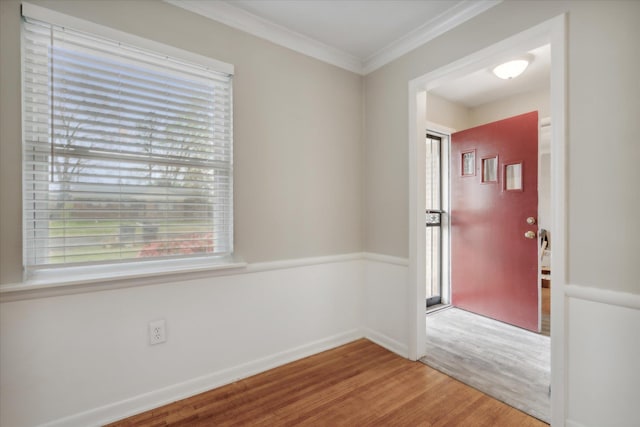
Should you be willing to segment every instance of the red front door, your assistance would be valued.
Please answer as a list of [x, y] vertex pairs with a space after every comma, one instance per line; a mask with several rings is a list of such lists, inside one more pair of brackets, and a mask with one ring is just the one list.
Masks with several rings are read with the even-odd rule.
[[537, 181], [538, 113], [532, 112], [455, 133], [451, 137], [451, 287], [453, 306], [531, 330], [538, 331], [538, 252], [537, 225], [527, 223], [528, 217], [537, 221], [538, 202]]

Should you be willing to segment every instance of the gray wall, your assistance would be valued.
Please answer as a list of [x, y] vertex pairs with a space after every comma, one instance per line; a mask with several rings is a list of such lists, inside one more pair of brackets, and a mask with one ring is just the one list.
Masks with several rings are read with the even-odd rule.
[[640, 82], [637, 71], [640, 67], [640, 25], [640, 2], [630, 1], [506, 1], [365, 77], [366, 98], [364, 235], [366, 251], [402, 257], [408, 257], [408, 98], [408, 81], [568, 11], [568, 270], [570, 283], [640, 293], [640, 264], [637, 260], [640, 249], [640, 229], [637, 225], [637, 212], [640, 207], [640, 193], [634, 183], [640, 182], [640, 147], [637, 136], [640, 132]]
[[[362, 164], [362, 77], [358, 75], [318, 61], [162, 2], [145, 0], [73, 1], [62, 0], [33, 2], [61, 12], [224, 61], [235, 66], [234, 92], [235, 198], [235, 244], [237, 256], [249, 262], [254, 262], [358, 252], [362, 250], [361, 228]], [[0, 284], [21, 281], [21, 254], [20, 89], [20, 2], [16, 0], [1, 0], [0, 144], [1, 179], [0, 190]]]

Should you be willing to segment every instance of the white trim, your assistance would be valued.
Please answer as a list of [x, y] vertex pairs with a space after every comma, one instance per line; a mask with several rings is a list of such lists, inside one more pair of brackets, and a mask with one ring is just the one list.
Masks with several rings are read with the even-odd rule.
[[565, 286], [565, 295], [570, 298], [578, 299], [626, 308], [640, 310], [640, 294], [636, 294], [612, 290], [602, 289], [593, 287], [571, 284]]
[[445, 66], [409, 81], [409, 147], [409, 285], [410, 298], [407, 309], [409, 313], [409, 354], [411, 359], [415, 353], [420, 357], [424, 347], [419, 345], [420, 339], [426, 335], [423, 312], [415, 312], [416, 301], [423, 287], [425, 271], [421, 266], [420, 254], [425, 246], [424, 233], [419, 232], [422, 226], [418, 218], [422, 218], [425, 195], [420, 186], [424, 179], [424, 162], [420, 156], [419, 147], [423, 146], [424, 131], [427, 127], [426, 115], [422, 110], [427, 91], [478, 69], [487, 67], [498, 57], [510, 54], [517, 54], [550, 42], [552, 55], [551, 74], [551, 118], [554, 124], [552, 131], [552, 203], [554, 210], [552, 225], [554, 232], [554, 247], [552, 263], [552, 281], [551, 314], [554, 324], [551, 334], [551, 370], [552, 376], [551, 425], [561, 426], [565, 424], [567, 368], [566, 364], [567, 344], [565, 339], [566, 333], [564, 288], [566, 283], [566, 185], [567, 179], [566, 154], [566, 15], [563, 14]]
[[223, 272], [245, 268], [247, 263], [235, 261], [222, 262], [212, 259], [208, 260], [197, 259], [195, 260], [161, 260], [105, 265], [95, 274], [93, 267], [71, 267], [58, 270], [54, 269], [39, 271], [35, 278], [26, 280], [21, 283], [6, 284], [0, 285], [0, 302], [5, 302], [4, 296], [9, 295], [59, 289], [74, 289], [71, 293], [76, 293], [82, 287], [100, 285], [107, 285], [113, 282], [118, 282], [120, 287], [128, 283], [127, 287], [142, 284], [141, 279], [154, 278], [159, 276], [164, 278], [160, 281], [175, 280], [176, 274], [189, 280], [191, 275], [206, 272]]
[[326, 264], [362, 260], [364, 254], [357, 252], [353, 253], [315, 257], [284, 260], [247, 264], [246, 273], [252, 273], [273, 270], [277, 270], [302, 267], [306, 266]]
[[392, 264], [403, 266], [408, 266], [409, 262], [408, 258], [404, 258], [387, 255], [375, 253], [365, 252], [363, 254], [363, 258], [369, 261], [379, 262], [383, 263]]
[[322, 61], [359, 74], [362, 74], [362, 64], [359, 58], [306, 36], [266, 20], [225, 2], [204, 2], [196, 0], [163, 0], [170, 4], [184, 9], [269, 41]]
[[551, 130], [552, 128], [549, 116], [539, 120], [539, 124], [538, 128], [539, 132], [539, 142], [538, 153], [539, 157], [545, 154], [550, 154], [551, 150]]
[[22, 15], [34, 19], [98, 36], [139, 48], [145, 49], [168, 56], [172, 58], [208, 67], [215, 71], [232, 75], [234, 72], [234, 66], [230, 64], [205, 56], [171, 46], [98, 24], [68, 15], [46, 8], [28, 3], [22, 3]]
[[[426, 149], [425, 145], [427, 126], [426, 120], [427, 114], [427, 92], [413, 85], [413, 80], [409, 84], [409, 145], [408, 149], [409, 157], [408, 179], [409, 185], [409, 269], [407, 289], [408, 293], [407, 300], [409, 304], [408, 308], [409, 356], [410, 360], [417, 360], [425, 355], [426, 343], [426, 326], [424, 320], [424, 315], [426, 295], [426, 243], [424, 218], [426, 202], [426, 167], [425, 163]], [[419, 318], [423, 319], [419, 323], [415, 320]]]
[[164, 0], [165, 2], [211, 19], [303, 54], [358, 74], [365, 75], [381, 67], [414, 49], [502, 2], [502, 0], [466, 0], [432, 19], [420, 27], [365, 59], [358, 57], [257, 16], [226, 2], [218, 1], [205, 2], [196, 0]]
[[572, 420], [567, 420], [565, 425], [567, 426], [565, 427], [587, 427], [582, 424]]
[[369, 340], [380, 346], [405, 358], [408, 358], [408, 349], [407, 345], [401, 343], [385, 335], [373, 330], [369, 328], [365, 328], [364, 333], [364, 337]]
[[476, 1], [466, 1], [458, 4], [452, 8], [437, 16], [398, 40], [383, 48], [368, 58], [364, 60], [362, 72], [365, 75], [379, 68], [441, 35], [502, 2], [502, 0], [478, 0]]
[[567, 237], [568, 221], [567, 194], [568, 170], [566, 157], [567, 147], [567, 133], [566, 129], [567, 111], [567, 14], [562, 14], [542, 24], [548, 26], [548, 32], [551, 49], [550, 96], [551, 111], [550, 118], [553, 124], [551, 138], [551, 204], [552, 208], [551, 229], [553, 233], [553, 252], [551, 262], [551, 318], [554, 325], [550, 333], [551, 349], [551, 387], [553, 391], [550, 401], [551, 405], [551, 426], [561, 426], [565, 423], [567, 412], [568, 368], [567, 370], [568, 334], [566, 317], [568, 311], [564, 297], [567, 280]]
[[233, 382], [283, 365], [348, 343], [363, 337], [360, 330], [354, 329], [259, 359], [223, 370], [214, 372], [160, 389], [117, 402], [43, 424], [42, 427], [103, 425], [171, 403]]
[[427, 131], [437, 132], [435, 133], [440, 133], [449, 137], [453, 133], [457, 132], [457, 129], [456, 129], [441, 125], [437, 123], [428, 120], [426, 121]]
[[[0, 285], [0, 303], [20, 300], [58, 296], [139, 286], [160, 284], [175, 281], [186, 281], [202, 278], [254, 273], [265, 271], [276, 270], [326, 264], [362, 260], [375, 254], [353, 253], [255, 263], [248, 263], [237, 261], [231, 261], [225, 264], [201, 263], [196, 263], [181, 269], [151, 269], [143, 267], [140, 263], [123, 273], [110, 275], [109, 277], [78, 277], [74, 275], [72, 279], [47, 282], [26, 282]], [[387, 262], [402, 263], [402, 259], [377, 254], [379, 260], [383, 259]], [[123, 268], [124, 264], [117, 267]]]

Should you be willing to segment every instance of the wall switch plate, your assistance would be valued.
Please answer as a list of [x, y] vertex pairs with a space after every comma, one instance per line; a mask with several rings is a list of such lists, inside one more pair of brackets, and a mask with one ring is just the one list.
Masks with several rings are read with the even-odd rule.
[[166, 328], [165, 319], [149, 322], [149, 344], [153, 345], [156, 344], [162, 343], [166, 341]]

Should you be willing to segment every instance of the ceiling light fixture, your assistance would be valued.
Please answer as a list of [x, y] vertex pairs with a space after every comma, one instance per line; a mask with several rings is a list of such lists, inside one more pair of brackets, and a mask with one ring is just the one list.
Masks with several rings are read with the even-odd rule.
[[523, 73], [529, 64], [530, 61], [529, 58], [520, 58], [513, 60], [509, 61], [497, 66], [493, 69], [493, 73], [498, 77], [502, 79], [508, 80], [516, 77]]

